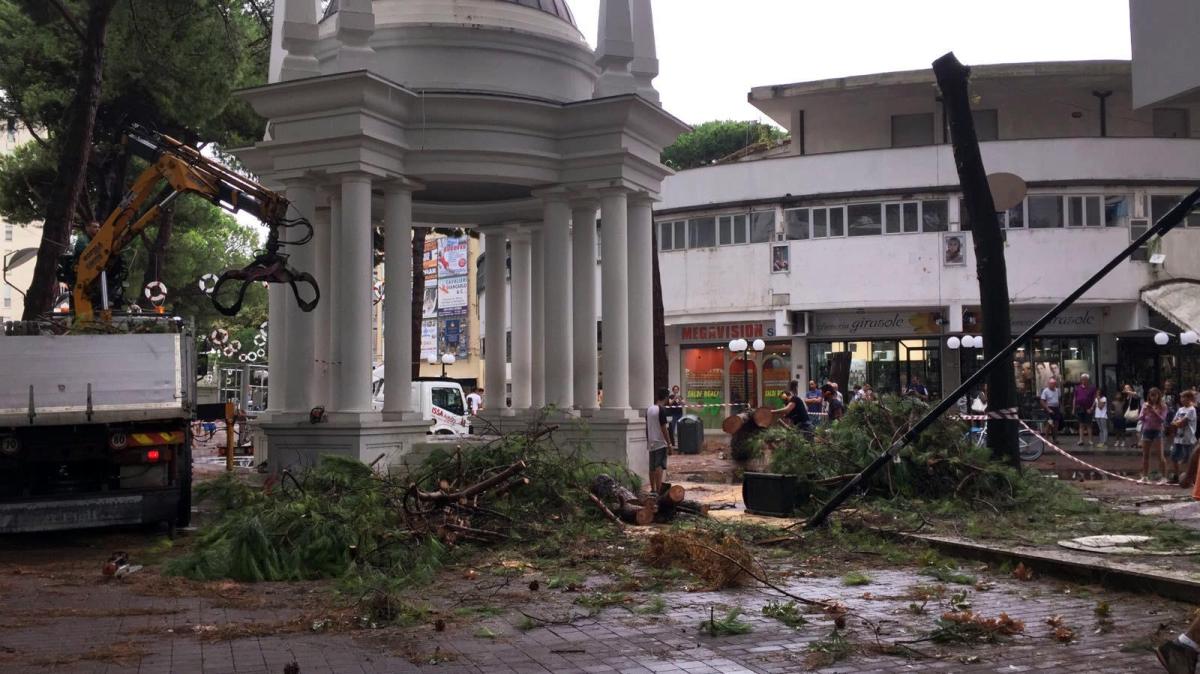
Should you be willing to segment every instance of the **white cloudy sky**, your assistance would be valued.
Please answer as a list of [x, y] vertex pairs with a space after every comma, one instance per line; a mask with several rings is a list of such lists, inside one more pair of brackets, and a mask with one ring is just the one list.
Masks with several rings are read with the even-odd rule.
[[[925, 68], [940, 55], [951, 50], [966, 64], [1061, 60], [1130, 58], [1128, 0], [653, 0], [661, 75], [656, 82], [668, 110], [690, 124], [718, 118], [767, 119], [745, 101], [751, 87], [878, 72]], [[568, 0], [589, 43], [595, 45], [600, 0]]]

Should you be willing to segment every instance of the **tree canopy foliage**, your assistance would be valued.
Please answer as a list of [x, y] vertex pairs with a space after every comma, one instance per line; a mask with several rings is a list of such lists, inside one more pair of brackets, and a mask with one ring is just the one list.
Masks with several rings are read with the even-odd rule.
[[750, 146], [758, 144], [772, 144], [785, 138], [786, 134], [777, 127], [755, 121], [708, 121], [697, 126], [692, 131], [682, 135], [662, 153], [662, 162], [672, 169], [683, 170], [707, 165]]
[[[195, 145], [238, 146], [262, 138], [263, 122], [233, 91], [265, 82], [270, 46], [271, 0], [121, 0], [112, 7], [102, 59], [103, 74], [83, 197], [74, 220], [105, 219], [142, 166], [132, 162], [124, 176], [119, 145], [123, 130], [135, 123]], [[65, 140], [69, 108], [84, 77], [80, 64], [86, 47], [80, 25], [96, 0], [0, 0], [0, 118], [30, 130], [35, 139], [0, 159], [0, 214], [11, 222], [31, 223], [47, 217], [49, 197], [61, 156], [74, 151]], [[127, 297], [140, 299], [143, 276], [162, 279], [172, 291], [167, 304], [179, 315], [195, 317], [202, 331], [217, 315], [196, 286], [200, 276], [245, 264], [258, 241], [257, 231], [238, 223], [212, 204], [186, 196], [175, 203], [162, 235], [154, 224], [127, 254], [132, 266]], [[260, 321], [266, 294], [256, 292], [242, 322]]]

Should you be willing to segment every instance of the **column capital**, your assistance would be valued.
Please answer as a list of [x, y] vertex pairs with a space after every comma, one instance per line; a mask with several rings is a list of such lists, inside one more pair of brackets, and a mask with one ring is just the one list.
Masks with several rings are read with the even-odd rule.
[[405, 176], [394, 176], [379, 180], [375, 183], [386, 192], [393, 191], [406, 191], [411, 193], [421, 191], [425, 189], [425, 184], [421, 182]]
[[592, 209], [597, 210], [601, 204], [597, 195], [580, 195], [572, 198], [569, 202], [572, 210]]
[[564, 187], [551, 187], [532, 191], [532, 196], [539, 199], [544, 202], [549, 203], [569, 202], [573, 195]]
[[652, 205], [661, 200], [660, 195], [646, 192], [634, 192], [629, 195], [629, 201], [631, 205], [638, 205], [642, 206], [647, 205]]
[[339, 184], [362, 182], [373, 184], [380, 179], [380, 176], [363, 170], [355, 170], [332, 172], [328, 175], [333, 181]]

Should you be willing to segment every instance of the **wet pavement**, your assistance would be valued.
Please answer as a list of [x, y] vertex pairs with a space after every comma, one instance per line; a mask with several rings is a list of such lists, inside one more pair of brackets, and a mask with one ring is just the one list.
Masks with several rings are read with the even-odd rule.
[[[450, 574], [423, 592], [431, 610], [408, 628], [364, 629], [340, 627], [329, 583], [191, 583], [159, 576], [152, 553], [145, 552], [148, 568], [123, 580], [105, 581], [98, 571], [110, 549], [143, 547], [159, 539], [141, 532], [20, 538], [0, 552], [0, 595], [5, 599], [0, 621], [0, 672], [262, 674], [283, 672], [286, 664], [297, 662], [300, 674], [357, 672], [670, 672], [984, 672], [1148, 672], [1157, 666], [1148, 643], [1181, 630], [1192, 607], [1183, 603], [1036, 578], [1029, 582], [964, 564], [965, 584], [942, 583], [916, 567], [893, 568], [884, 559], [864, 553], [852, 568], [870, 578], [865, 584], [847, 587], [839, 576], [804, 577], [789, 560], [805, 556], [803, 550], [775, 552], [771, 565], [786, 572], [778, 582], [789, 592], [813, 599], [840, 601], [850, 612], [841, 639], [831, 639], [833, 620], [820, 612], [802, 614], [807, 624], [794, 628], [761, 614], [764, 604], [784, 599], [766, 588], [743, 588], [718, 592], [617, 592], [606, 578], [590, 578], [580, 591], [550, 590], [549, 574], [530, 567], [519, 577], [482, 576], [470, 582]], [[927, 640], [943, 612], [969, 610], [990, 618], [1004, 613], [1024, 623], [1024, 632], [992, 644], [940, 644]], [[712, 614], [719, 618], [735, 607], [752, 630], [748, 634], [713, 637], [701, 633], [698, 625]], [[1047, 620], [1055, 616], [1071, 632], [1064, 643], [1056, 639]], [[591, 616], [583, 606], [612, 603]], [[483, 597], [465, 612], [463, 598]], [[439, 616], [449, 624], [442, 633], [433, 626]], [[529, 580], [540, 580], [540, 590], [530, 590]], [[629, 568], [635, 578], [645, 570]]]

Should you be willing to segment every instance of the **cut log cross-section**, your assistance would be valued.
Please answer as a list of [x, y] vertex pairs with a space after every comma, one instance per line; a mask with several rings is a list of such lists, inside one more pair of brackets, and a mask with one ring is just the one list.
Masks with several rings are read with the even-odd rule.
[[654, 500], [653, 496], [642, 499], [608, 475], [602, 474], [594, 478], [591, 488], [591, 492], [607, 504], [617, 503], [617, 507], [611, 509], [621, 520], [627, 523], [639, 525], [647, 525], [653, 522], [655, 513]]

